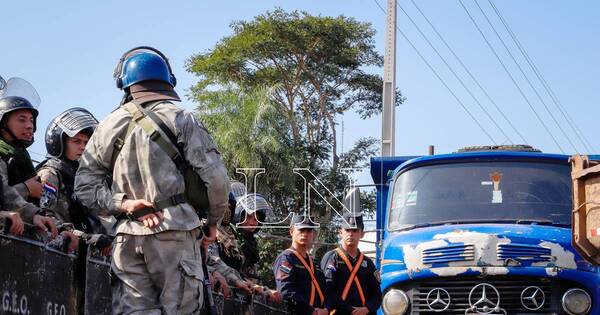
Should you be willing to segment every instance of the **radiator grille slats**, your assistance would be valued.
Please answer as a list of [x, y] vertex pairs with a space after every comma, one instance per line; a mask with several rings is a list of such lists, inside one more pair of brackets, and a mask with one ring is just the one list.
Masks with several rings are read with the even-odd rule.
[[528, 262], [532, 263], [537, 262], [548, 262], [552, 261], [551, 249], [545, 248], [538, 245], [518, 244], [499, 244], [497, 248], [497, 256], [499, 260], [514, 259], [523, 262]]
[[440, 264], [459, 261], [474, 261], [474, 246], [471, 244], [453, 244], [451, 245], [423, 250], [422, 254], [423, 264]]
[[[441, 278], [418, 282], [409, 291], [412, 296], [412, 314], [417, 315], [448, 314], [459, 314], [464, 315], [466, 310], [470, 308], [469, 301], [469, 294], [473, 288], [479, 284], [484, 283], [490, 284], [497, 289], [500, 296], [500, 307], [508, 312], [508, 314], [561, 314], [559, 303], [559, 286], [553, 281], [537, 278], [506, 278], [499, 277], [490, 279], [468, 278]], [[521, 302], [521, 294], [526, 288], [533, 286], [538, 287], [543, 291], [545, 298], [544, 305], [538, 310], [533, 311], [525, 308]], [[434, 312], [428, 307], [427, 296], [432, 289], [440, 288], [448, 292], [450, 296], [450, 306], [443, 312]]]

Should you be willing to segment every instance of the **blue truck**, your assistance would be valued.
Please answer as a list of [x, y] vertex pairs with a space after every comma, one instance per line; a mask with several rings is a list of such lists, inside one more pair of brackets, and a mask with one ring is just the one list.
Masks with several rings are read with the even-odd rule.
[[464, 148], [455, 153], [417, 157], [380, 157], [371, 159], [371, 174], [377, 189], [377, 263], [381, 273], [381, 287], [384, 297], [380, 313], [389, 315], [420, 314], [600, 314], [600, 269], [582, 257], [572, 245], [572, 231], [573, 195], [570, 156], [543, 153], [528, 146], [490, 147]]

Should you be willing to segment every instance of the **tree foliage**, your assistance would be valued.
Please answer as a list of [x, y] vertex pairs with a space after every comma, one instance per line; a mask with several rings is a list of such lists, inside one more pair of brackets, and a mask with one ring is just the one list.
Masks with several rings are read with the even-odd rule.
[[[369, 73], [365, 69], [382, 66], [383, 59], [375, 49], [373, 37], [375, 33], [371, 25], [345, 16], [331, 17], [315, 16], [299, 11], [288, 12], [278, 9], [258, 16], [250, 21], [236, 21], [231, 24], [232, 34], [220, 40], [212, 49], [192, 56], [187, 63], [187, 69], [198, 77], [198, 82], [192, 87], [190, 96], [198, 102], [199, 116], [211, 132], [227, 164], [231, 175], [235, 177], [235, 167], [265, 167], [267, 172], [260, 178], [258, 190], [268, 198], [278, 215], [301, 211], [303, 182], [291, 173], [294, 167], [308, 168], [340, 201], [350, 181], [353, 170], [367, 166], [368, 158], [377, 152], [377, 139], [369, 138], [359, 139], [349, 151], [338, 153], [338, 117], [352, 110], [365, 120], [382, 111], [382, 77]], [[332, 222], [331, 211], [326, 211], [326, 203], [332, 201], [329, 195], [327, 202], [317, 198], [311, 200], [313, 213], [321, 218], [320, 222]], [[334, 241], [337, 233], [325, 231], [320, 234], [321, 241]], [[261, 261], [272, 262], [276, 251], [261, 252]], [[261, 246], [271, 249], [276, 245], [263, 240]], [[397, 105], [404, 101], [400, 93], [396, 92]], [[287, 231], [271, 231], [282, 236], [287, 235]], [[270, 270], [270, 264], [260, 267], [265, 272]]]

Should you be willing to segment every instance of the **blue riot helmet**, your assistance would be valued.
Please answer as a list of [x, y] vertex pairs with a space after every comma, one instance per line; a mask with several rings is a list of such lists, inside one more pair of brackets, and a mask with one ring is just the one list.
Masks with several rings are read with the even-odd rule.
[[164, 82], [174, 87], [176, 86], [176, 79], [166, 56], [156, 49], [148, 46], [141, 46], [132, 49], [124, 53], [116, 67], [113, 75], [116, 81], [116, 84], [119, 89], [124, 89], [129, 87], [134, 84], [151, 80]]

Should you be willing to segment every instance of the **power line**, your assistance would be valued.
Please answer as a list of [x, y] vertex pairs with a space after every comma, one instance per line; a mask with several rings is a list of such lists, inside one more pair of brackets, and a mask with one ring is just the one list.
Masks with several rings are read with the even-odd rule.
[[462, 0], [458, 0], [464, 10], [467, 14], [473, 24], [483, 38], [487, 45], [493, 53], [509, 77], [536, 117], [562, 153], [564, 153], [564, 151], [557, 140], [551, 132], [548, 127], [544, 122], [533, 106], [531, 102], [527, 97], [517, 82], [504, 63], [483, 32], [469, 11], [465, 6]]
[[499, 10], [495, 5], [492, 0], [488, 0], [489, 3], [513, 40], [529, 65], [531, 67], [544, 88], [569, 125], [588, 152], [591, 152], [590, 148], [593, 147], [589, 142], [585, 136], [577, 126], [577, 124], [573, 121], [568, 113], [556, 96], [554, 92], [541, 73], [534, 62], [525, 49]]
[[[491, 141], [495, 144], [497, 144], [496, 142], [476, 118], [468, 109], [441, 77], [424, 57], [412, 42], [408, 38], [400, 28], [396, 27], [398, 31], [402, 36], [409, 44], [421, 59], [434, 74], [438, 79], [455, 99], [463, 109], [478, 126]], [[387, 15], [385, 9], [381, 6], [377, 0], [373, 0], [375, 3], [384, 14]]]
[[488, 16], [483, 9], [479, 4], [477, 0], [473, 0], [494, 32], [521, 73], [545, 109], [560, 131], [567, 140], [575, 152], [578, 153], [578, 151], [576, 147], [570, 138], [564, 130], [546, 103], [543, 99], [540, 94], [518, 62], [505, 42], [496, 29], [491, 21]]
[[481, 109], [497, 128], [511, 144], [513, 143], [509, 136], [504, 130], [496, 121], [485, 108], [466, 85], [463, 81], [436, 48], [411, 17], [397, 1], [396, 4], [407, 17], [423, 38], [429, 45], [443, 62], [449, 70], [468, 93], [478, 105], [480, 109]]
[[469, 76], [475, 83], [497, 110], [510, 126], [515, 133], [520, 137], [524, 144], [528, 143], [512, 122], [501, 109], [479, 82], [472, 73], [466, 66], [462, 60], [455, 52], [451, 47], [433, 24], [416, 3], [414, 0], [411, 0], [412, 3], [439, 38], [456, 59], [465, 71]]

